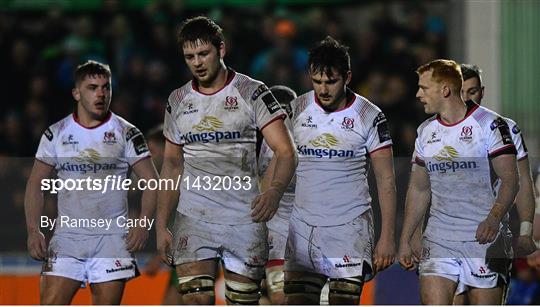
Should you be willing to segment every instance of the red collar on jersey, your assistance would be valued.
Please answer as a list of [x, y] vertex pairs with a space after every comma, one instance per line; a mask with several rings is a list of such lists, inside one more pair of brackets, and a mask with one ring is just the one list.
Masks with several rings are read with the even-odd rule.
[[230, 84], [234, 77], [236, 73], [235, 71], [229, 68], [227, 68], [227, 79], [224, 85], [220, 88], [214, 92], [208, 94], [200, 92], [197, 80], [194, 77], [192, 80], [192, 89], [201, 94], [209, 96], [213, 95], [219, 92], [228, 85]]
[[353, 91], [348, 88], [346, 88], [346, 91], [347, 101], [346, 105], [334, 111], [330, 112], [328, 112], [325, 108], [320, 102], [317, 96], [314, 91], [315, 102], [324, 110], [328, 113], [332, 113], [342, 111], [348, 108], [353, 104], [356, 99], [356, 96]]
[[440, 115], [437, 115], [437, 121], [444, 126], [448, 127], [452, 127], [457, 125], [462, 122], [470, 116], [470, 115], [480, 106], [471, 100], [467, 100], [465, 103], [467, 108], [467, 111], [464, 117], [464, 118], [453, 124], [450, 124], [446, 123], [441, 120]]
[[108, 112], [106, 116], [101, 122], [94, 126], [88, 127], [79, 122], [79, 119], [77, 114], [75, 110], [72, 114], [74, 120], [77, 124], [86, 129], [94, 129], [99, 127], [107, 122], [108, 122], [111, 117], [112, 113], [113, 112], [109, 111]]

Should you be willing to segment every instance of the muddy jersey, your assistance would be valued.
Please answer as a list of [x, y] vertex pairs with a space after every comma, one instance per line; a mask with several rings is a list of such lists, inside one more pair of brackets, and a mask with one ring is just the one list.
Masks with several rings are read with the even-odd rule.
[[[464, 119], [451, 125], [445, 123], [437, 116], [433, 116], [420, 125], [417, 131], [418, 135], [416, 140], [413, 161], [419, 165], [425, 167], [428, 174], [431, 186], [431, 202], [430, 215], [425, 233], [428, 239], [442, 239], [452, 241], [475, 241], [476, 230], [478, 226], [488, 215], [495, 201], [490, 164], [490, 159], [503, 154], [515, 154], [516, 151], [507, 122], [496, 113], [473, 103], [467, 103], [468, 109]], [[506, 228], [505, 222], [500, 226]]]
[[[279, 207], [275, 215], [279, 218], [289, 220], [292, 210], [294, 202], [294, 198], [296, 181], [296, 176], [293, 176], [282, 197], [280, 203]], [[265, 174], [274, 153], [268, 145], [265, 140], [263, 140], [261, 146], [258, 163], [259, 175], [261, 179]], [[290, 119], [286, 119], [285, 123], [289, 131], [292, 131], [291, 123]]]
[[367, 182], [368, 158], [371, 153], [384, 148], [390, 147], [392, 143], [385, 117], [381, 110], [365, 98], [350, 91], [347, 92], [347, 105], [342, 109], [329, 113], [324, 110], [317, 100], [314, 91], [310, 91], [291, 102], [293, 113], [293, 133], [299, 161], [297, 169], [295, 204], [293, 215], [311, 225], [320, 226], [327, 226], [344, 224], [354, 219], [370, 208], [371, 199]]
[[164, 121], [164, 134], [168, 141], [184, 147], [184, 165], [178, 210], [182, 214], [198, 219], [213, 223], [234, 225], [251, 223], [251, 203], [258, 193], [256, 145], [256, 129], [262, 129], [275, 120], [285, 118], [285, 113], [266, 86], [262, 83], [242, 74], [229, 71], [227, 82], [221, 90], [209, 95], [199, 92], [196, 87], [196, 83], [192, 81], [172, 92], [169, 98]]
[[[118, 182], [127, 178], [129, 168], [139, 161], [150, 156], [147, 144], [141, 132], [134, 126], [122, 118], [110, 112], [102, 123], [95, 127], [87, 128], [79, 124], [75, 114], [70, 115], [49, 127], [42, 136], [36, 156], [37, 159], [54, 167], [58, 177], [66, 184], [66, 189], [58, 191], [58, 215], [54, 233], [97, 234], [123, 233], [128, 230], [122, 227], [128, 214], [127, 199], [127, 191], [117, 185], [113, 185], [112, 178]], [[92, 182], [89, 187], [87, 182], [81, 182], [81, 186], [74, 186], [68, 181], [81, 180], [91, 178]], [[97, 223], [101, 221], [112, 221], [109, 226]]]

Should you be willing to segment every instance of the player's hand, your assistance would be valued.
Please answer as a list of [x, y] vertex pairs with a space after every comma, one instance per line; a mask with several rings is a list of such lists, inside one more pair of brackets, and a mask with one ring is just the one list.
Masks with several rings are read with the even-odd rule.
[[265, 222], [271, 219], [277, 211], [282, 195], [277, 189], [271, 188], [265, 192], [259, 195], [252, 201], [251, 206], [252, 211], [251, 216], [253, 222]]
[[131, 229], [130, 227], [126, 240], [128, 252], [134, 252], [142, 250], [146, 245], [147, 239], [148, 241], [149, 234], [148, 230], [144, 227], [132, 227]]
[[172, 245], [172, 235], [170, 231], [166, 228], [162, 229], [156, 229], [156, 241], [159, 256], [160, 256], [162, 262], [168, 265], [172, 265], [172, 260], [170, 256], [170, 252], [169, 252]]
[[532, 236], [520, 236], [517, 238], [516, 247], [516, 256], [519, 258], [525, 257], [531, 254], [536, 251], [536, 247], [534, 242], [532, 238]]
[[376, 272], [382, 271], [394, 263], [395, 259], [395, 245], [393, 239], [381, 238], [377, 244], [375, 249], [374, 256], [374, 262], [373, 262]]
[[479, 243], [482, 244], [493, 242], [496, 238], [499, 232], [499, 227], [500, 221], [490, 215], [488, 215], [486, 219], [480, 223], [477, 229], [476, 234], [476, 238]]
[[536, 270], [540, 270], [540, 250], [536, 250], [531, 254], [527, 256], [527, 261], [528, 265], [536, 269]]
[[[420, 237], [413, 236], [409, 241], [409, 245], [411, 249], [412, 255], [415, 257], [413, 258], [418, 260], [421, 259], [423, 250], [422, 242], [422, 238]], [[419, 262], [417, 260], [415, 264]]]
[[40, 231], [36, 231], [34, 232], [30, 232], [28, 235], [27, 242], [27, 246], [29, 253], [31, 257], [37, 260], [45, 260], [47, 253], [47, 249], [44, 234]]
[[419, 255], [415, 255], [413, 252], [409, 242], [408, 241], [406, 242], [401, 242], [399, 248], [398, 254], [399, 262], [403, 269], [411, 271], [416, 269], [416, 265], [420, 260], [420, 259]]

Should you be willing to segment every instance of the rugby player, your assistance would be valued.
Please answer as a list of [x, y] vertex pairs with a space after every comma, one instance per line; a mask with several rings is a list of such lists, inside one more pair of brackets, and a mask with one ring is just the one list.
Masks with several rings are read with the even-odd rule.
[[[272, 218], [278, 207], [281, 198], [294, 173], [295, 167], [295, 154], [293, 145], [283, 121], [286, 115], [272, 94], [264, 84], [225, 66], [224, 59], [226, 48], [221, 28], [207, 17], [196, 17], [183, 22], [178, 37], [185, 61], [194, 79], [171, 93], [165, 114], [164, 134], [167, 139], [161, 175], [163, 180], [182, 178], [180, 191], [161, 191], [158, 196], [157, 229], [157, 239], [158, 249], [163, 259], [175, 265], [179, 278], [179, 288], [185, 304], [214, 304], [214, 284], [218, 262], [221, 258], [225, 269], [226, 299], [230, 304], [257, 304], [260, 297], [259, 289], [268, 255], [267, 232], [264, 222]], [[256, 142], [257, 127], [276, 156], [276, 164], [269, 188], [258, 196]], [[167, 230], [167, 221], [175, 204], [177, 209], [173, 235]]]
[[[515, 253], [517, 257], [523, 257], [533, 253], [536, 249], [533, 238], [533, 223], [535, 208], [535, 202], [534, 189], [527, 148], [520, 128], [511, 118], [504, 118], [510, 128], [512, 139], [516, 148], [517, 154], [516, 158], [518, 162], [519, 181], [520, 185], [515, 201], [517, 211], [520, 222], [520, 232], [516, 244], [516, 249]], [[480, 105], [484, 95], [484, 85], [482, 84], [481, 71], [477, 65], [461, 64], [460, 66], [463, 77], [463, 86], [461, 92], [464, 101], [471, 100]], [[454, 301], [454, 305], [463, 305], [468, 303], [467, 294], [467, 285], [459, 284]]]
[[[294, 208], [291, 216], [285, 260], [285, 281], [284, 290], [287, 304], [319, 304], [322, 287], [329, 277], [329, 304], [359, 304], [363, 283], [393, 263], [395, 251], [394, 240], [395, 205], [396, 193], [392, 154], [392, 143], [385, 116], [380, 109], [363, 97], [356, 94], [347, 88], [352, 76], [348, 48], [331, 37], [327, 37], [309, 52], [309, 69], [313, 90], [292, 101], [292, 113], [293, 135], [299, 157]], [[369, 157], [376, 179], [382, 219], [381, 237], [375, 248], [369, 190], [367, 180]]]
[[[497, 114], [471, 101], [464, 102], [461, 96], [462, 76], [459, 64], [449, 60], [435, 60], [417, 68], [419, 89], [416, 96], [424, 106], [425, 113], [434, 115], [418, 127], [411, 177], [407, 194], [403, 229], [400, 241], [399, 262], [406, 269], [414, 268], [414, 262], [419, 260], [420, 290], [422, 304], [451, 304], [458, 284], [465, 284], [468, 289], [471, 304], [501, 304], [508, 277], [508, 260], [511, 250], [507, 213], [517, 193], [518, 187], [518, 174], [516, 166], [516, 151], [507, 122]], [[409, 240], [426, 211], [431, 197], [430, 213], [423, 240], [423, 249], [421, 257], [412, 253]], [[497, 198], [493, 194], [491, 170], [497, 175], [501, 182]]]
[[[268, 261], [265, 268], [266, 277], [265, 280], [269, 299], [271, 304], [276, 305], [282, 305], [284, 301], [283, 284], [284, 286], [284, 274], [283, 269], [285, 253], [285, 249], [288, 233], [288, 227], [294, 201], [295, 183], [295, 179], [293, 178], [282, 196], [278, 210], [272, 219], [267, 222], [269, 252]], [[259, 174], [260, 178], [267, 179], [261, 181], [261, 191], [265, 191], [269, 188], [271, 183], [267, 181], [273, 176], [263, 176], [268, 172], [274, 172], [275, 163], [275, 159], [271, 159], [274, 154], [267, 144], [264, 140], [261, 145], [259, 156]], [[287, 113], [288, 117], [285, 121], [288, 129], [291, 130], [290, 122], [291, 110], [290, 102], [298, 96], [292, 89], [282, 85], [271, 86], [270, 91], [274, 96], [281, 106]]]
[[[69, 304], [79, 288], [89, 282], [92, 292], [93, 304], [120, 304], [126, 280], [138, 275], [137, 265], [132, 253], [145, 247], [149, 229], [142, 227], [126, 229], [114, 221], [119, 217], [127, 218], [127, 191], [119, 189], [95, 190], [84, 185], [81, 191], [65, 190], [58, 191], [58, 216], [54, 234], [48, 246], [40, 229], [40, 220], [44, 203], [44, 197], [40, 187], [43, 179], [49, 178], [54, 170], [60, 180], [91, 178], [96, 181], [112, 175], [125, 179], [130, 168], [142, 179], [157, 179], [157, 172], [151, 160], [145, 139], [137, 128], [109, 110], [112, 95], [111, 82], [111, 72], [108, 66], [91, 60], [77, 67], [75, 74], [75, 88], [71, 91], [76, 103], [74, 113], [49, 127], [42, 136], [26, 190], [25, 207], [29, 253], [33, 258], [44, 261], [40, 286], [40, 304]], [[142, 195], [140, 219], [152, 219], [156, 204], [156, 191], [145, 190]], [[111, 228], [87, 226], [73, 227], [59, 223], [61, 217], [78, 220], [112, 220]]]

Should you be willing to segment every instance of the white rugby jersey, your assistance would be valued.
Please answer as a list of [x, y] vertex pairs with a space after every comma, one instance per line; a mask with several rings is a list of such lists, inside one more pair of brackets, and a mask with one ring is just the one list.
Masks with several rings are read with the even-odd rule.
[[[78, 121], [75, 113], [71, 114], [48, 128], [42, 136], [35, 158], [54, 167], [57, 173], [58, 178], [67, 183], [67, 179], [95, 179], [88, 189], [86, 182], [81, 186], [82, 190], [74, 190], [70, 191], [66, 189], [58, 191], [58, 216], [55, 228], [55, 233], [96, 234], [125, 233], [127, 229], [119, 227], [123, 220], [118, 223], [116, 219], [121, 216], [126, 217], [128, 212], [127, 201], [127, 191], [111, 182], [114, 177], [117, 181], [127, 179], [128, 169], [140, 160], [150, 156], [147, 144], [141, 132], [135, 126], [110, 111], [105, 120], [97, 126], [89, 128], [82, 126]], [[110, 227], [70, 227], [66, 224], [61, 224], [59, 218], [63, 216], [83, 221], [112, 220]], [[72, 188], [72, 184], [67, 184], [67, 188]], [[110, 180], [104, 181], [108, 175]], [[101, 187], [97, 186], [99, 180]]]
[[[285, 113], [266, 86], [261, 82], [239, 73], [229, 70], [227, 82], [221, 90], [209, 95], [198, 92], [195, 81], [191, 81], [172, 92], [169, 98], [164, 123], [164, 135], [168, 141], [183, 146], [184, 156], [184, 169], [179, 202], [177, 209], [180, 213], [212, 223], [225, 224], [251, 224], [251, 202], [258, 194], [257, 158], [256, 151], [256, 128], [262, 129], [275, 120], [285, 118]], [[199, 179], [200, 186], [193, 183]]]
[[[443, 239], [453, 241], [475, 241], [476, 230], [478, 226], [488, 215], [495, 201], [489, 159], [502, 154], [515, 154], [516, 152], [507, 123], [496, 113], [471, 102], [467, 102], [468, 110], [464, 119], [452, 125], [442, 122], [438, 116], [433, 116], [420, 125], [417, 131], [418, 135], [415, 143], [414, 162], [425, 167], [428, 173], [431, 186], [431, 202], [430, 215], [425, 233], [426, 237], [430, 239]], [[502, 227], [506, 226], [504, 221]]]
[[[280, 203], [279, 207], [275, 215], [282, 219], [289, 220], [292, 210], [294, 203], [296, 180], [296, 176], [293, 176], [282, 197]], [[258, 163], [259, 167], [259, 177], [262, 179], [265, 174], [274, 153], [268, 145], [265, 140], [263, 140], [261, 146]], [[292, 131], [291, 122], [289, 119], [285, 119], [285, 124], [288, 129], [288, 131]]]
[[339, 225], [351, 221], [370, 208], [371, 199], [367, 179], [369, 154], [392, 145], [385, 116], [380, 109], [365, 98], [347, 90], [348, 103], [345, 108], [329, 113], [324, 110], [318, 102], [313, 90], [297, 98], [291, 103], [293, 111], [293, 133], [298, 155], [296, 191], [293, 215], [312, 225], [323, 226]]

